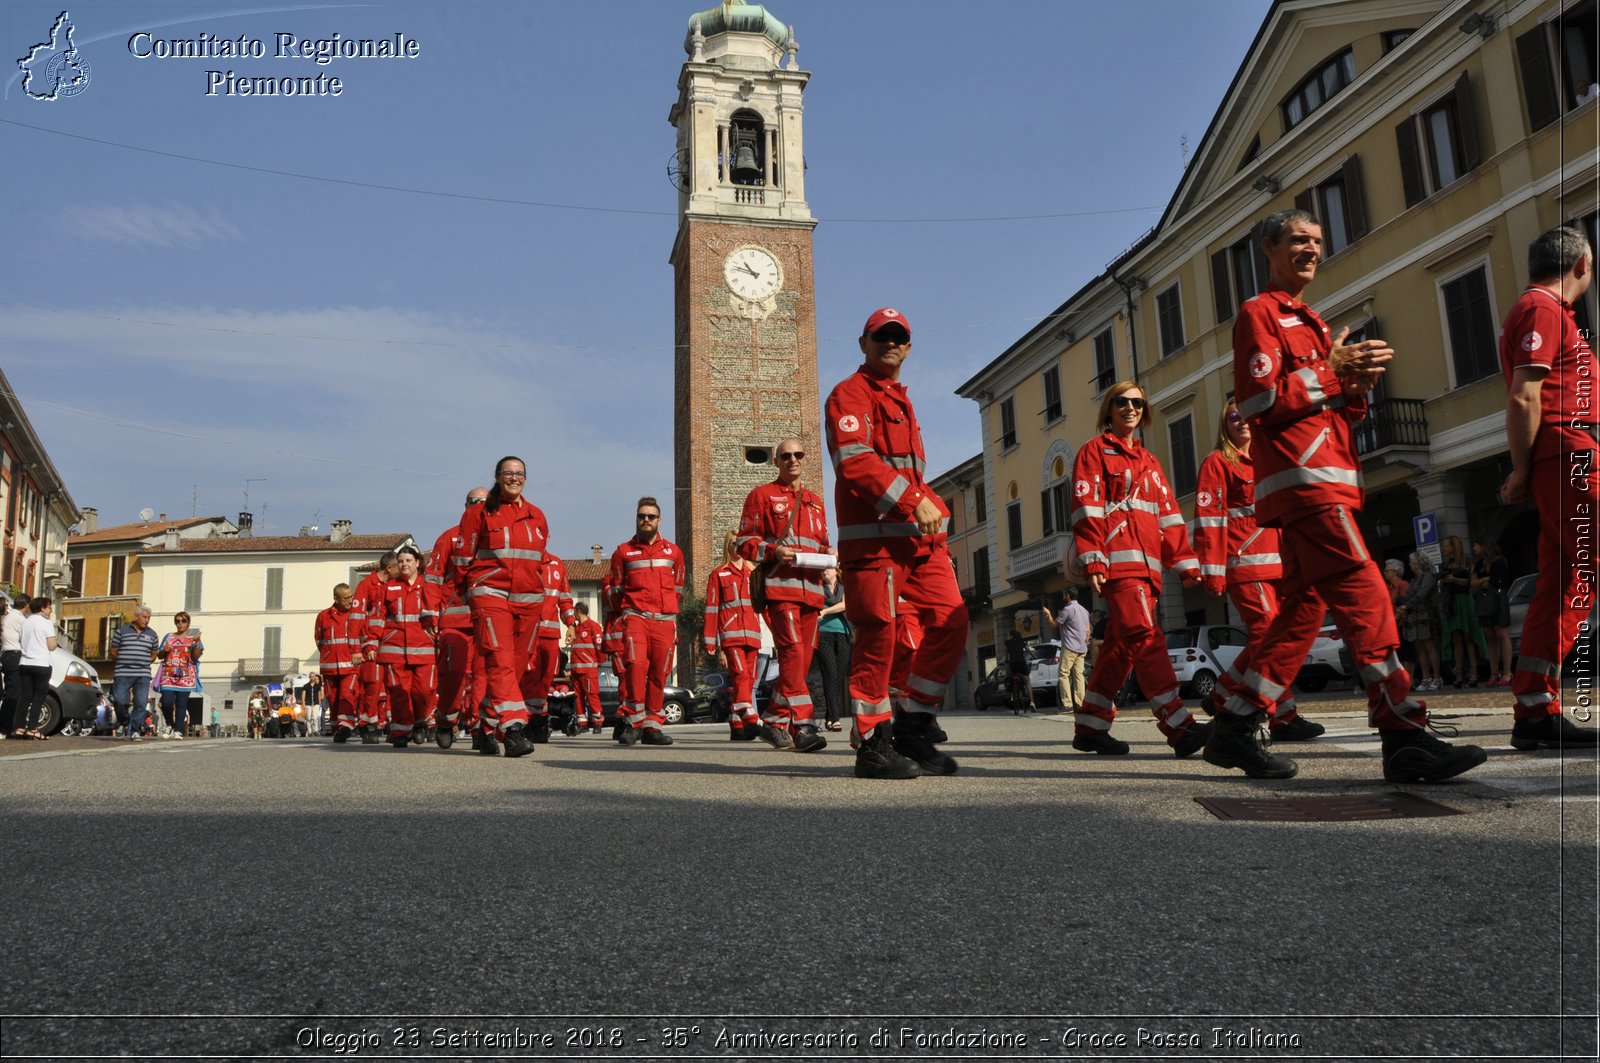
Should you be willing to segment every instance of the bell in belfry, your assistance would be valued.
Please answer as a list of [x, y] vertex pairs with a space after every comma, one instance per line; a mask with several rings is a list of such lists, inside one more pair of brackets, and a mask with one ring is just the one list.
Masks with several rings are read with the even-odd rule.
[[753, 148], [747, 144], [741, 144], [736, 152], [733, 168], [733, 177], [736, 183], [757, 183], [761, 180], [762, 172], [755, 155]]

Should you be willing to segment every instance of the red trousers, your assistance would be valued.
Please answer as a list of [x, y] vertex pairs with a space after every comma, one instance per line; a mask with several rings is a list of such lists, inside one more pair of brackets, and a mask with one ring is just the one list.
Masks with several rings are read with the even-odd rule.
[[909, 608], [917, 614], [925, 635], [909, 665], [906, 710], [933, 714], [941, 704], [947, 684], [964, 650], [968, 617], [947, 549], [941, 544], [925, 556], [912, 559], [882, 559], [848, 562], [840, 573], [846, 596], [846, 615], [856, 630], [848, 688], [857, 729], [864, 738], [891, 716], [890, 673], [895, 661], [897, 634], [897, 608]]
[[1106, 600], [1107, 616], [1106, 635], [1088, 681], [1083, 704], [1075, 711], [1075, 735], [1109, 730], [1116, 716], [1115, 697], [1131, 672], [1135, 673], [1161, 732], [1172, 745], [1193, 725], [1193, 718], [1180, 697], [1179, 686], [1168, 655], [1165, 636], [1157, 620], [1159, 596], [1148, 580], [1137, 578], [1119, 578], [1104, 583], [1101, 593]]
[[[1279, 605], [1274, 583], [1260, 581], [1245, 581], [1235, 582], [1230, 580], [1227, 586], [1228, 597], [1239, 613], [1248, 635], [1265, 630], [1278, 613]], [[1276, 729], [1287, 725], [1299, 712], [1291, 689], [1286, 689], [1275, 704], [1270, 725]], [[1235, 674], [1235, 682], [1242, 678], [1242, 674]]]
[[623, 707], [630, 725], [648, 730], [660, 730], [662, 726], [662, 710], [666, 680], [671, 671], [675, 654], [676, 623], [666, 620], [657, 620], [631, 614], [624, 617], [623, 623], [625, 680], [622, 684]]
[[729, 719], [730, 727], [737, 730], [745, 726], [755, 726], [758, 722], [754, 701], [755, 671], [758, 663], [759, 647], [724, 647], [723, 652], [727, 660], [727, 670], [733, 690]]
[[1284, 605], [1266, 629], [1251, 631], [1249, 645], [1218, 683], [1222, 695], [1213, 699], [1219, 710], [1242, 715], [1274, 712], [1274, 703], [1287, 691], [1319, 632], [1325, 607], [1331, 612], [1367, 688], [1370, 725], [1382, 730], [1421, 729], [1426, 723], [1425, 705], [1410, 699], [1410, 676], [1397, 659], [1398, 639], [1387, 587], [1376, 563], [1371, 558], [1349, 506], [1338, 504], [1311, 510], [1283, 529], [1281, 551], [1285, 573], [1278, 589]]
[[321, 675], [324, 695], [333, 713], [335, 729], [355, 730], [359, 719], [359, 698], [360, 680], [356, 671], [337, 673], [323, 671]]
[[[1526, 615], [1512, 686], [1517, 720], [1560, 714], [1560, 666], [1579, 634], [1585, 631], [1596, 591], [1596, 522], [1600, 517], [1600, 479], [1594, 466], [1595, 440], [1579, 432], [1547, 433], [1542, 429], [1532, 466], [1528, 496], [1535, 501], [1539, 515], [1538, 582]], [[1586, 674], [1594, 675], [1594, 662], [1586, 661]]]
[[520, 682], [520, 689], [525, 705], [531, 715], [546, 715], [548, 693], [559, 665], [560, 655], [560, 641], [558, 637], [537, 637], [528, 667]]
[[486, 673], [488, 698], [485, 709], [485, 729], [502, 734], [513, 724], [526, 724], [530, 717], [519, 686], [532, 652], [542, 608], [539, 603], [512, 603], [489, 596], [473, 598], [472, 607], [477, 648]]
[[764, 619], [773, 636], [775, 657], [779, 671], [774, 683], [766, 717], [768, 722], [781, 729], [809, 722], [814, 718], [813, 704], [806, 681], [816, 646], [820, 610], [806, 607], [797, 602], [772, 602], [764, 612]]
[[[454, 728], [465, 717], [465, 725], [470, 728], [486, 691], [485, 673], [477, 652], [472, 630], [468, 628], [447, 627], [441, 630], [438, 643], [439, 655], [438, 703], [437, 712], [440, 727]], [[462, 704], [464, 694], [466, 705]]]
[[389, 664], [383, 666], [389, 697], [390, 719], [387, 732], [392, 740], [409, 736], [415, 727], [426, 728], [432, 722], [437, 682], [437, 665], [433, 660], [423, 664]]
[[575, 722], [580, 726], [591, 725], [599, 725], [603, 723], [604, 711], [599, 695], [598, 666], [591, 668], [574, 668], [571, 673], [575, 692]]
[[386, 689], [383, 673], [377, 662], [363, 660], [358, 669], [360, 689], [360, 703], [359, 724], [366, 726], [379, 726], [387, 723], [387, 714], [381, 699]]
[[894, 661], [891, 667], [889, 680], [891, 701], [903, 707], [906, 700], [906, 684], [910, 674], [911, 664], [922, 639], [922, 630], [920, 621], [914, 611], [904, 610], [897, 613], [897, 620]]

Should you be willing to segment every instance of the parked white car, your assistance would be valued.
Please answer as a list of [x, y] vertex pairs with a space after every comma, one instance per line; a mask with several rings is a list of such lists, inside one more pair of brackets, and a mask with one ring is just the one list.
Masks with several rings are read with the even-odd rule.
[[50, 691], [46, 697], [38, 730], [47, 735], [59, 731], [68, 720], [89, 721], [92, 725], [102, 693], [97, 674], [88, 663], [65, 649], [59, 647], [51, 653], [52, 670]]

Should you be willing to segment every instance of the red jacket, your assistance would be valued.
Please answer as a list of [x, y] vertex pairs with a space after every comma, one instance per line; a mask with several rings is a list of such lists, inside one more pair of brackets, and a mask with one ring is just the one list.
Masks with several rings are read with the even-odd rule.
[[[828, 550], [827, 520], [821, 499], [813, 492], [799, 485], [786, 486], [776, 482], [753, 489], [746, 497], [735, 548], [739, 556], [765, 567], [773, 558], [773, 546], [785, 545], [801, 551], [824, 553]], [[821, 586], [821, 570], [797, 568], [790, 564], [782, 563], [766, 569], [766, 596], [771, 601], [800, 602], [806, 607], [820, 610], [825, 602]]]
[[643, 543], [635, 537], [619, 545], [612, 555], [609, 574], [612, 611], [636, 613], [651, 619], [671, 620], [676, 616], [685, 578], [685, 565], [682, 553], [676, 545], [659, 536], [651, 543]]
[[424, 627], [424, 621], [430, 621], [436, 629], [439, 616], [437, 590], [420, 575], [413, 583], [407, 583], [398, 576], [385, 585], [383, 598], [375, 611], [368, 619], [366, 645], [377, 649], [379, 663], [394, 665], [431, 663], [436, 656], [436, 637]]
[[[899, 382], [874, 375], [864, 365], [834, 388], [826, 401], [824, 418], [830, 457], [835, 470], [835, 512], [838, 525], [837, 545], [841, 562], [913, 557], [927, 553], [947, 538], [949, 513], [941, 497], [923, 482], [925, 463], [921, 432], [906, 390]], [[915, 508], [924, 497], [934, 500], [943, 519], [939, 530], [930, 536], [919, 533], [914, 517]]]
[[362, 613], [364, 617], [369, 619], [375, 612], [382, 598], [387, 578], [381, 575], [377, 570], [366, 575], [359, 583], [354, 592], [353, 609]]
[[1363, 507], [1364, 493], [1352, 426], [1367, 414], [1366, 395], [1345, 389], [1327, 361], [1333, 343], [1328, 328], [1310, 307], [1284, 292], [1268, 290], [1243, 303], [1236, 318], [1233, 341], [1235, 394], [1240, 414], [1252, 423], [1257, 520], [1267, 526], [1280, 526], [1309, 510], [1342, 503], [1357, 511]]
[[572, 623], [574, 616], [574, 602], [563, 560], [547, 551], [545, 555], [543, 577], [545, 595], [537, 637], [544, 639], [561, 639], [563, 632], [563, 624]]
[[761, 640], [759, 623], [750, 599], [750, 570], [737, 563], [727, 563], [712, 571], [708, 578], [705, 599], [703, 636], [706, 653], [712, 655], [724, 648], [759, 648]]
[[364, 614], [353, 606], [346, 612], [331, 605], [318, 614], [314, 623], [314, 638], [320, 657], [319, 671], [325, 675], [342, 675], [354, 673], [362, 662], [362, 647], [366, 627]]
[[447, 530], [440, 535], [429, 557], [424, 576], [436, 589], [440, 606], [441, 628], [456, 630], [471, 630], [472, 622], [470, 608], [459, 593], [458, 568], [462, 563], [455, 552], [462, 544], [459, 526]]
[[602, 626], [589, 617], [575, 623], [569, 654], [570, 669], [574, 671], [597, 671], [602, 659], [604, 634]]
[[470, 603], [485, 599], [496, 599], [537, 612], [543, 601], [543, 562], [548, 536], [547, 519], [538, 507], [520, 496], [515, 501], [504, 503], [491, 513], [489, 503], [473, 506], [466, 511], [459, 526], [460, 544], [453, 549], [458, 587], [462, 596]]
[[1103, 574], [1110, 579], [1137, 578], [1148, 580], [1159, 593], [1163, 567], [1199, 573], [1199, 564], [1189, 544], [1184, 521], [1155, 457], [1135, 439], [1123, 440], [1109, 430], [1079, 449], [1074, 464], [1075, 509], [1071, 518], [1075, 543], [1087, 575]]
[[1238, 462], [1230, 461], [1220, 450], [1212, 452], [1200, 466], [1196, 495], [1193, 543], [1208, 589], [1219, 592], [1227, 585], [1257, 581], [1274, 582], [1283, 576], [1279, 552], [1280, 533], [1274, 528], [1258, 527], [1255, 516], [1253, 463], [1248, 455], [1238, 454]]

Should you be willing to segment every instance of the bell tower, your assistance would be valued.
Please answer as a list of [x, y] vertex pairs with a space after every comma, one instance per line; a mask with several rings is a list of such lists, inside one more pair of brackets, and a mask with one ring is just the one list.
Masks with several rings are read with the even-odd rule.
[[[727, 1], [690, 18], [676, 100], [668, 116], [678, 139], [667, 170], [678, 189], [679, 226], [670, 256], [675, 282], [675, 541], [685, 551], [693, 593], [700, 593], [709, 572], [722, 563], [721, 544], [726, 531], [736, 529], [748, 490], [773, 479], [772, 448], [783, 436], [798, 436], [816, 456], [821, 448], [812, 259], [813, 220], [804, 195], [802, 93], [811, 75], [798, 67], [795, 34], [762, 6]], [[820, 494], [820, 477], [808, 484]]]

